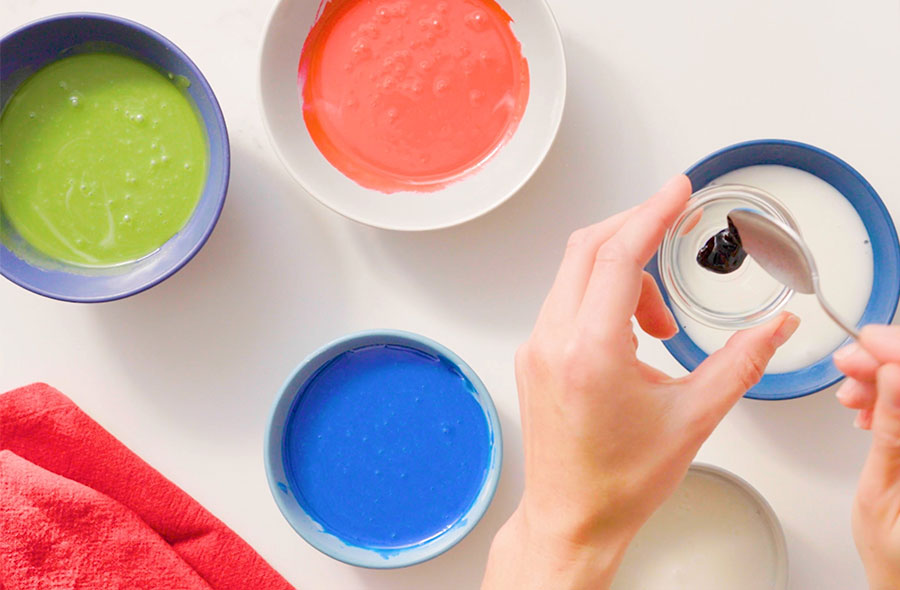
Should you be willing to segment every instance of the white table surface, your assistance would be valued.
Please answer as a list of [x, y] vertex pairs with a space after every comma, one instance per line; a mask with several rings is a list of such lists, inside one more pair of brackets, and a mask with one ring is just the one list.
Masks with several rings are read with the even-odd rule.
[[[267, 141], [256, 101], [256, 57], [271, 1], [97, 0], [2, 0], [2, 28], [8, 30], [33, 19], [76, 8], [113, 13], [142, 22], [169, 37], [193, 58], [211, 82], [224, 110], [232, 142], [232, 178], [224, 213], [208, 244], [183, 270], [149, 291], [122, 301], [93, 305], [67, 304], [39, 297], [5, 281], [0, 282], [0, 391], [41, 379], [60, 389], [107, 429], [228, 524], [299, 589], [477, 589], [492, 536], [513, 509], [523, 486], [522, 449], [512, 363], [515, 348], [526, 338], [570, 231], [644, 199], [670, 175], [717, 148], [748, 138], [780, 137], [806, 141], [837, 153], [853, 165], [878, 189], [896, 220], [900, 216], [900, 3], [896, 0], [690, 0], [686, 2], [598, 2], [594, 0], [551, 0], [566, 44], [569, 85], [566, 109], [557, 142], [533, 180], [504, 206], [482, 218], [450, 230], [413, 235], [378, 231], [346, 220], [316, 204], [284, 171]], [[370, 571], [346, 566], [315, 551], [290, 529], [269, 495], [262, 463], [262, 439], [270, 404], [284, 378], [309, 351], [346, 332], [376, 327], [408, 329], [435, 338], [460, 354], [485, 381], [497, 405], [504, 429], [505, 463], [498, 493], [484, 520], [459, 546], [433, 561], [399, 571]], [[699, 453], [699, 459], [733, 470], [757, 487], [772, 504], [787, 532], [792, 590], [862, 590], [865, 581], [850, 535], [848, 510], [870, 436], [851, 427], [852, 414], [840, 408], [831, 390], [799, 400], [773, 403], [742, 400]], [[661, 344], [643, 336], [639, 356], [662, 369], [681, 373]]]

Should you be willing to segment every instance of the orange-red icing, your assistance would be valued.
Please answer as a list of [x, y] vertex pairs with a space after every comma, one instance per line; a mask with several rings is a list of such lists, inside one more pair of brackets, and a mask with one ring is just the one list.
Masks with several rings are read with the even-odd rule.
[[333, 0], [324, 4], [303, 48], [299, 67], [304, 119], [312, 139], [331, 164], [360, 185], [384, 192], [436, 190], [483, 164], [513, 133], [525, 110], [529, 90], [528, 67], [510, 27], [511, 17], [493, 0]]

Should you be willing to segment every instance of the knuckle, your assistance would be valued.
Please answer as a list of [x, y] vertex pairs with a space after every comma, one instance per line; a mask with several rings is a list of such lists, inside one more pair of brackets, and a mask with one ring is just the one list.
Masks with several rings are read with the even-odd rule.
[[582, 352], [583, 348], [579, 345], [577, 341], [572, 341], [565, 346], [561, 353], [561, 358], [559, 367], [561, 380], [567, 390], [572, 391], [579, 391], [588, 387], [591, 382], [593, 371], [591, 363], [585, 362], [585, 358]]
[[865, 481], [861, 481], [854, 499], [854, 508], [864, 515], [869, 516], [880, 511], [883, 495], [879, 489]]
[[524, 375], [533, 375], [542, 372], [549, 363], [549, 356], [544, 346], [540, 345], [540, 340], [536, 340], [532, 338], [520, 346], [517, 350], [515, 356], [515, 366], [517, 373]]
[[514, 360], [517, 371], [527, 371], [534, 363], [534, 358], [535, 354], [531, 345], [530, 342], [526, 342], [519, 347], [516, 351]]
[[524, 362], [524, 355], [523, 346], [519, 346], [516, 350], [514, 354], [514, 365], [517, 370], [521, 369]]
[[598, 267], [609, 266], [618, 266], [624, 264], [638, 264], [637, 259], [626, 245], [617, 240], [611, 240], [602, 246], [598, 251], [595, 258], [595, 263]]
[[742, 387], [748, 390], [757, 384], [763, 376], [767, 365], [767, 360], [758, 354], [751, 354], [746, 357], [744, 361], [740, 366], [738, 373], [738, 379]]
[[567, 373], [571, 372], [573, 369], [577, 369], [581, 363], [581, 356], [579, 348], [576, 342], [572, 341], [565, 345], [561, 352], [561, 356], [560, 369]]
[[571, 233], [568, 239], [567, 244], [567, 249], [571, 249], [576, 248], [585, 242], [587, 234], [587, 230], [585, 228], [581, 228], [576, 230]]

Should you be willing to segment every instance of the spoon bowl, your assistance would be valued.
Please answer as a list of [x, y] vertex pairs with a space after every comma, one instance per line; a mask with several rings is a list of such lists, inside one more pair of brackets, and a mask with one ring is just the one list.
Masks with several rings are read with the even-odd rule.
[[858, 340], [858, 332], [837, 314], [824, 298], [821, 291], [818, 271], [812, 254], [799, 233], [781, 222], [764, 213], [753, 209], [739, 208], [731, 211], [728, 215], [728, 219], [738, 231], [740, 241], [745, 251], [772, 277], [798, 292], [806, 294], [814, 294], [828, 316], [852, 337]]

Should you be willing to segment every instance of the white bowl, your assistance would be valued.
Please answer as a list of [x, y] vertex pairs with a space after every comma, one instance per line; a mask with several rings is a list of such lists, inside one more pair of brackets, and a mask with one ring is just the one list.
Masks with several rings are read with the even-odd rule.
[[[788, 586], [788, 557], [784, 533], [775, 512], [761, 494], [744, 479], [718, 466], [694, 462], [681, 486], [686, 486], [690, 477], [715, 481], [727, 490], [728, 500], [737, 502], [744, 506], [743, 523], [714, 520], [726, 500], [705, 496], [701, 490], [682, 487], [661, 506], [635, 538], [627, 551], [611, 588], [627, 590], [639, 587], [645, 590], [687, 588], [691, 582], [697, 587], [734, 588], [743, 573], [730, 569], [727, 564], [713, 564], [719, 559], [743, 561], [742, 567], [760, 568], [759, 560], [764, 553], [770, 555], [771, 577], [768, 584], [756, 579], [753, 588], [772, 590], [786, 590]], [[736, 526], [765, 531], [766, 540], [757, 539], [757, 544], [740, 543], [738, 534], [742, 529]], [[744, 583], [741, 588], [749, 587], [751, 583]]]
[[500, 0], [501, 6], [511, 15], [513, 32], [521, 44], [523, 54], [528, 62], [530, 85], [526, 110], [512, 138], [486, 163], [473, 173], [433, 193], [405, 192], [386, 194], [357, 185], [328, 162], [315, 145], [304, 123], [297, 81], [297, 70], [303, 43], [317, 16], [320, 0], [280, 0], [270, 15], [260, 53], [260, 102], [267, 131], [277, 154], [292, 176], [318, 201], [346, 217], [375, 227], [406, 231], [439, 229], [465, 222], [491, 211], [513, 195], [533, 174], [549, 150], [559, 127], [565, 101], [566, 73], [562, 41], [554, 18], [545, 0]]

